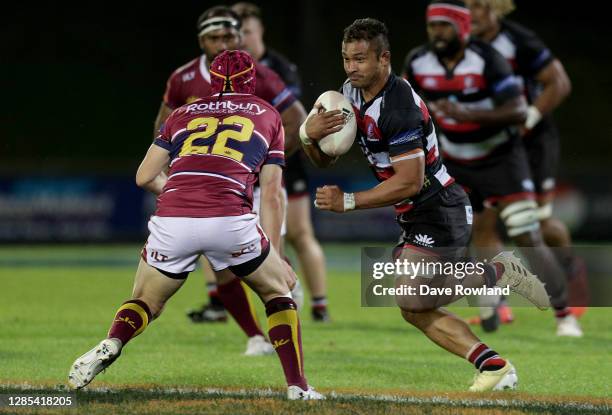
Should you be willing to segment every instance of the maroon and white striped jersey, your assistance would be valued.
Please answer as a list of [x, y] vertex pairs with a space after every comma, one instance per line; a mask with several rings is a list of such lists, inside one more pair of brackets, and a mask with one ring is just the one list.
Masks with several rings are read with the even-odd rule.
[[[467, 44], [463, 58], [449, 71], [427, 44], [417, 48], [410, 52], [405, 61], [403, 74], [419, 94], [429, 102], [433, 102], [439, 99], [446, 99], [464, 104], [468, 108], [483, 110], [491, 109], [521, 95], [520, 83], [506, 60], [492, 46], [482, 42], [472, 40]], [[487, 126], [472, 122], [461, 122], [449, 117], [439, 117], [434, 119], [441, 131], [439, 135], [444, 157], [463, 162], [472, 162], [484, 159], [495, 153], [508, 150], [512, 141], [518, 139], [518, 129], [514, 126]]]
[[176, 109], [169, 117], [162, 127], [154, 143], [169, 152], [171, 160], [167, 183], [157, 201], [156, 216], [189, 217], [214, 217], [243, 215], [252, 212], [253, 185], [262, 166], [268, 164], [284, 165], [284, 132], [280, 116], [274, 107], [262, 99], [250, 94], [225, 93], [222, 97], [215, 95], [200, 99]]
[[415, 154], [406, 154], [416, 149], [422, 149], [425, 159], [424, 183], [420, 193], [395, 205], [396, 212], [399, 214], [407, 212], [423, 201], [434, 195], [443, 188], [451, 184], [454, 180], [448, 173], [440, 157], [435, 129], [425, 103], [412, 89], [407, 81], [391, 74], [385, 86], [376, 97], [368, 102], [364, 102], [361, 90], [353, 87], [348, 80], [343, 84], [342, 93], [352, 104], [357, 120], [357, 140], [377, 179], [382, 182], [395, 174], [392, 162], [411, 157]]

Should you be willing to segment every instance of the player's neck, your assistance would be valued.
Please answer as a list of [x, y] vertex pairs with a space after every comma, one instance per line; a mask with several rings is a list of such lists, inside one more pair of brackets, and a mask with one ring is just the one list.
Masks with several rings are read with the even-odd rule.
[[378, 94], [385, 86], [388, 80], [391, 75], [390, 67], [388, 71], [387, 71], [368, 87], [362, 89], [362, 95], [365, 102], [368, 102], [378, 95]]
[[488, 43], [492, 42], [498, 35], [501, 29], [501, 25], [499, 21], [500, 20], [496, 20], [480, 37], [482, 40]]
[[265, 54], [266, 50], [265, 45], [263, 42], [255, 45], [252, 51], [253, 58], [257, 61], [261, 60]]

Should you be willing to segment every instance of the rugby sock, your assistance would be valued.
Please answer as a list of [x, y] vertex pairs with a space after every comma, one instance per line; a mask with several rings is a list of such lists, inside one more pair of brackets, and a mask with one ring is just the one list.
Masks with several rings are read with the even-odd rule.
[[484, 273], [485, 283], [487, 287], [493, 287], [497, 282], [501, 276], [504, 270], [503, 264], [496, 262], [489, 264], [484, 264]]
[[487, 371], [494, 371], [503, 368], [506, 364], [506, 360], [500, 357], [495, 351], [491, 349], [484, 343], [477, 342], [466, 355], [466, 359], [472, 363], [480, 372]]
[[210, 304], [215, 307], [220, 308], [224, 307], [222, 300], [219, 295], [218, 291], [218, 287], [216, 283], [207, 283], [207, 292], [210, 300]]
[[120, 306], [115, 315], [113, 323], [108, 332], [108, 338], [115, 338], [120, 340], [123, 346], [130, 340], [140, 334], [148, 325], [152, 319], [152, 315], [147, 304], [140, 300], [134, 299], [125, 302]]
[[311, 302], [311, 308], [314, 310], [318, 311], [325, 312], [327, 308], [327, 297], [325, 296], [320, 296], [316, 297], [312, 297]]
[[555, 317], [559, 318], [563, 318], [566, 317], [571, 314], [571, 310], [569, 307], [565, 306], [555, 306], [554, 309]]
[[304, 367], [301, 340], [301, 330], [295, 302], [290, 297], [277, 297], [266, 303], [266, 313], [268, 317], [269, 337], [280, 359], [288, 386], [296, 385], [306, 391], [308, 387], [307, 381], [304, 375]]
[[218, 294], [226, 309], [231, 315], [249, 338], [257, 335], [265, 336], [259, 326], [254, 308], [251, 301], [250, 297], [246, 291], [246, 286], [241, 282], [239, 278], [235, 278], [228, 283], [218, 285]]

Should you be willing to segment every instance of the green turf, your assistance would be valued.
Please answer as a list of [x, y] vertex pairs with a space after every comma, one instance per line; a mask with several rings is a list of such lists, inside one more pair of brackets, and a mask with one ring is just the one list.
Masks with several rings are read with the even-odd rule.
[[[67, 371], [72, 361], [104, 337], [115, 310], [130, 294], [139, 248], [135, 246], [98, 247], [45, 247], [0, 249], [0, 384], [11, 385], [24, 382], [47, 386], [65, 383]], [[428, 341], [420, 332], [404, 323], [397, 310], [390, 308], [360, 308], [359, 262], [351, 257], [358, 254], [357, 247], [327, 246], [326, 252], [330, 258], [329, 299], [333, 323], [314, 324], [306, 311], [302, 312], [306, 370], [309, 382], [325, 391], [392, 393], [410, 391], [440, 393], [466, 391], [473, 374], [472, 367], [464, 360], [446, 353]], [[122, 356], [107, 372], [98, 376], [92, 385], [121, 386], [268, 388], [281, 390], [284, 385], [282, 371], [276, 357], [244, 357], [245, 338], [235, 324], [193, 325], [185, 318], [185, 310], [203, 302], [204, 283], [200, 273], [196, 271], [168, 305], [163, 315], [124, 349]], [[554, 333], [554, 321], [551, 313], [518, 307], [515, 311], [517, 321], [494, 334], [478, 333], [485, 342], [512, 361], [519, 373], [520, 391], [531, 396], [610, 398], [612, 367], [612, 309], [590, 309], [581, 320], [586, 336], [581, 339], [557, 338]], [[456, 309], [461, 316], [472, 314], [472, 309]], [[258, 311], [264, 324], [263, 309], [259, 306]]]

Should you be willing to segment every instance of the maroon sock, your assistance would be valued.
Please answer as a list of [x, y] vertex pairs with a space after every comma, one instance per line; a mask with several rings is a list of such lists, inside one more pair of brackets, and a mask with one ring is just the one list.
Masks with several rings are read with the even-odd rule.
[[107, 338], [118, 338], [124, 346], [130, 340], [140, 334], [152, 320], [152, 316], [149, 307], [141, 300], [134, 299], [129, 300], [122, 304], [116, 313], [113, 323], [110, 327]]
[[307, 381], [304, 375], [304, 363], [301, 340], [301, 330], [295, 302], [291, 298], [285, 297], [277, 297], [266, 303], [266, 313], [268, 317], [269, 337], [281, 361], [287, 384], [290, 386], [294, 384], [307, 391], [308, 386]]
[[227, 284], [218, 285], [218, 294], [225, 307], [248, 337], [252, 337], [256, 335], [264, 335], [258, 323], [254, 308], [252, 306], [247, 293], [239, 278], [235, 278]]
[[498, 370], [502, 368], [506, 365], [506, 360], [502, 358], [493, 350], [483, 343], [476, 343], [467, 355], [467, 359], [481, 372]]

